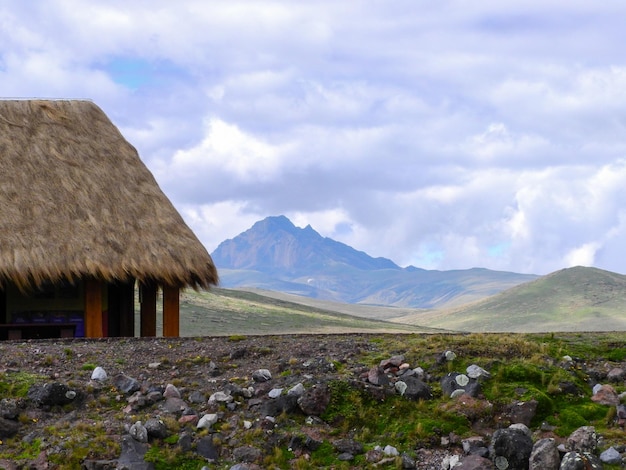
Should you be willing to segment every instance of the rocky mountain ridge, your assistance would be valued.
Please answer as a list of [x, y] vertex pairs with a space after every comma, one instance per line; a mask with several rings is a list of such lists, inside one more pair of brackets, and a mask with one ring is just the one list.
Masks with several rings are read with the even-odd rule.
[[495, 271], [481, 268], [447, 271], [430, 271], [411, 266], [403, 269], [387, 258], [374, 258], [347, 245], [320, 235], [310, 226], [303, 228], [296, 227], [285, 216], [269, 217], [256, 223], [249, 229], [232, 239], [222, 242], [211, 255], [220, 273], [221, 285], [226, 288], [249, 287], [288, 293], [315, 298], [349, 303], [427, 309], [458, 305], [484, 298], [538, 277], [533, 275]]

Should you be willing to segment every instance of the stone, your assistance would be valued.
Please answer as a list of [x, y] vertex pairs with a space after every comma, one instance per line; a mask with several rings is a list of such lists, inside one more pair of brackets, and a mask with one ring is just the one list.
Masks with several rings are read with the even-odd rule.
[[603, 466], [599, 459], [591, 453], [579, 453], [574, 451], [570, 451], [563, 456], [559, 470], [602, 470]]
[[168, 398], [181, 398], [181, 395], [177, 387], [172, 384], [167, 384], [163, 393], [163, 397]]
[[383, 369], [387, 369], [393, 367], [398, 368], [404, 363], [405, 359], [403, 355], [397, 355], [388, 359], [380, 361], [379, 366]]
[[622, 368], [618, 367], [616, 367], [612, 369], [607, 373], [607, 380], [611, 381], [612, 382], [619, 382], [623, 381], [626, 376], [626, 372]]
[[368, 382], [374, 385], [383, 385], [381, 386], [389, 385], [390, 381], [385, 372], [383, 368], [379, 367], [372, 367], [369, 371], [367, 376]]
[[188, 408], [188, 405], [182, 398], [171, 397], [166, 399], [163, 403], [160, 404], [160, 409], [168, 413], [181, 413]]
[[168, 437], [169, 433], [167, 427], [163, 421], [159, 419], [155, 418], [149, 418], [146, 422], [144, 426], [146, 430], [149, 437], [161, 439]]
[[597, 451], [599, 438], [593, 426], [582, 426], [573, 432], [568, 438], [566, 444], [566, 449], [570, 451], [575, 451], [581, 453], [589, 452], [594, 453]]
[[538, 440], [534, 445], [529, 460], [529, 470], [559, 470], [560, 464], [560, 455], [558, 451], [558, 446], [554, 438], [545, 438]]
[[259, 369], [252, 373], [252, 379], [256, 382], [266, 382], [272, 379], [272, 377], [271, 372], [267, 369]]
[[327, 408], [330, 402], [331, 395], [330, 390], [327, 384], [319, 384], [307, 390], [306, 390], [304, 394], [297, 399], [297, 403], [303, 413], [310, 416], [321, 416]]
[[333, 447], [340, 453], [348, 453], [354, 456], [360, 454], [364, 453], [364, 448], [362, 444], [354, 440], [350, 439], [340, 439], [332, 442]]
[[466, 368], [467, 377], [475, 379], [483, 378], [487, 379], [491, 377], [491, 374], [487, 371], [481, 367], [475, 364], [472, 364]]
[[604, 451], [600, 455], [600, 459], [602, 463], [612, 465], [623, 465], [623, 460], [621, 454], [614, 447], [610, 447]]
[[[450, 397], [457, 390], [461, 390], [466, 394], [473, 397], [479, 396], [480, 388], [480, 383], [475, 379], [471, 379], [467, 376], [456, 372], [452, 372], [443, 377], [440, 382], [442, 393], [446, 396]], [[458, 396], [459, 392], [455, 395]]]
[[125, 394], [129, 395], [135, 392], [140, 390], [141, 387], [139, 382], [135, 379], [130, 377], [123, 374], [117, 374], [113, 379], [113, 384], [117, 390]]
[[212, 405], [218, 403], [229, 403], [233, 401], [234, 400], [233, 396], [228, 393], [222, 392], [223, 391], [220, 391], [213, 393], [210, 397], [207, 404]]
[[53, 383], [39, 384], [35, 384], [30, 387], [27, 393], [27, 397], [39, 407], [58, 406], [66, 405], [74, 401], [76, 394], [69, 394], [73, 391], [67, 385], [57, 382], [51, 382]]
[[200, 404], [205, 402], [206, 400], [205, 396], [202, 392], [195, 390], [189, 394], [189, 398], [188, 399], [190, 403], [196, 404]]
[[619, 397], [617, 393], [614, 388], [610, 385], [603, 385], [592, 395], [591, 400], [597, 403], [604, 405], [608, 405], [615, 406], [619, 405], [620, 401]]
[[198, 442], [196, 448], [196, 452], [201, 456], [209, 460], [214, 462], [218, 460], [219, 456], [219, 451], [214, 442], [212, 436], [203, 436]]
[[400, 455], [397, 449], [397, 448], [394, 447], [390, 445], [386, 445], [383, 450], [383, 452], [385, 455], [392, 456], [398, 456]]
[[485, 439], [481, 436], [472, 436], [461, 441], [462, 447], [465, 454], [478, 455], [483, 457], [487, 457], [489, 453]]
[[154, 470], [154, 464], [144, 461], [144, 457], [148, 449], [148, 444], [139, 442], [128, 435], [122, 436], [121, 448], [121, 452], [116, 469], [121, 470]]
[[616, 418], [619, 426], [624, 427], [626, 424], [626, 405], [622, 404], [621, 404], [616, 407]]
[[92, 372], [91, 376], [91, 380], [104, 381], [108, 380], [108, 376], [105, 370], [105, 369], [100, 366], [96, 366]]
[[455, 360], [457, 356], [453, 351], [447, 350], [443, 355], [446, 361], [451, 362]]
[[141, 443], [148, 443], [148, 433], [146, 428], [142, 425], [141, 421], [136, 421], [129, 429], [129, 433], [132, 438], [137, 441]]
[[512, 423], [521, 423], [529, 427], [536, 414], [536, 412], [538, 405], [538, 401], [533, 399], [526, 402], [516, 402], [510, 406], [509, 411], [510, 419]]
[[492, 437], [489, 449], [491, 459], [499, 470], [507, 469], [508, 470], [528, 470], [528, 465], [533, 446], [532, 440], [524, 431], [517, 429], [506, 428], [496, 430]]
[[303, 384], [302, 383], [298, 383], [287, 391], [287, 395], [292, 395], [298, 397], [302, 396], [305, 392], [305, 388]]
[[482, 457], [478, 455], [468, 455], [461, 458], [459, 462], [454, 465], [453, 470], [494, 470], [494, 465], [489, 459]]
[[268, 392], [268, 397], [274, 399], [280, 397], [282, 393], [283, 389], [281, 388], [274, 388]]
[[233, 449], [233, 458], [238, 461], [251, 463], [256, 461], [260, 459], [262, 455], [261, 450], [255, 447], [251, 446], [244, 446]]
[[407, 377], [402, 381], [406, 386], [402, 395], [409, 400], [413, 400], [416, 401], [421, 399], [428, 400], [432, 399], [433, 397], [431, 388], [424, 382], [420, 379], [411, 375], [410, 377]]
[[279, 415], [283, 413], [291, 413], [298, 409], [298, 397], [285, 395], [281, 395], [277, 397], [277, 398], [265, 401], [261, 406], [261, 414], [265, 416], [269, 416], [274, 417]]
[[211, 413], [213, 414], [206, 414], [201, 417], [198, 422], [197, 427], [199, 429], [203, 428], [209, 430], [218, 420], [218, 416], [219, 415]]
[[9, 420], [4, 418], [0, 418], [0, 438], [8, 438], [13, 436], [18, 433], [19, 428], [19, 424], [15, 421]]

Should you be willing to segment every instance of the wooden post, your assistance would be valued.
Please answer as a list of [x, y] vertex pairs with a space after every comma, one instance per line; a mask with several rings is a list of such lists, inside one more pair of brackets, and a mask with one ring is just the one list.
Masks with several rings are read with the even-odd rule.
[[163, 286], [163, 337], [177, 337], [180, 335], [179, 330], [180, 303], [179, 296], [179, 287]]
[[100, 280], [90, 278], [85, 280], [85, 309], [84, 317], [85, 327], [85, 336], [89, 338], [98, 338], [103, 336], [102, 300], [102, 289]]
[[156, 282], [148, 281], [144, 283], [140, 283], [140, 337], [151, 337], [156, 336], [157, 287]]

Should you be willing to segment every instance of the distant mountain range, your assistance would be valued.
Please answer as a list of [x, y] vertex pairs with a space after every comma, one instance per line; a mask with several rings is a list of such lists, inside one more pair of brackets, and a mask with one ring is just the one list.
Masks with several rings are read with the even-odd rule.
[[449, 308], [462, 305], [488, 297], [523, 283], [537, 279], [535, 275], [496, 271], [480, 268], [444, 271], [425, 270], [411, 266], [403, 269], [387, 258], [374, 258], [345, 244], [322, 236], [309, 225], [303, 229], [295, 226], [286, 216], [267, 217], [256, 223], [249, 229], [234, 238], [222, 242], [211, 255], [219, 271], [222, 288], [256, 288], [345, 303], [425, 309]]

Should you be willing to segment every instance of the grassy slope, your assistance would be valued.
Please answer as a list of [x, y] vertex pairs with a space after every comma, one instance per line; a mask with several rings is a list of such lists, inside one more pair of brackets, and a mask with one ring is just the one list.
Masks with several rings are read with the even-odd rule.
[[365, 318], [261, 295], [256, 293], [236, 290], [214, 288], [209, 291], [185, 291], [181, 296], [181, 336], [255, 334], [325, 333], [357, 332], [432, 332], [436, 330]]
[[626, 276], [594, 268], [575, 267], [558, 271], [534, 281], [513, 288], [490, 298], [462, 307], [450, 310], [400, 316], [395, 320], [405, 323], [419, 323], [420, 325], [466, 331], [499, 331], [522, 332], [559, 331], [613, 331], [626, 330], [626, 319], [623, 314], [626, 309]]

